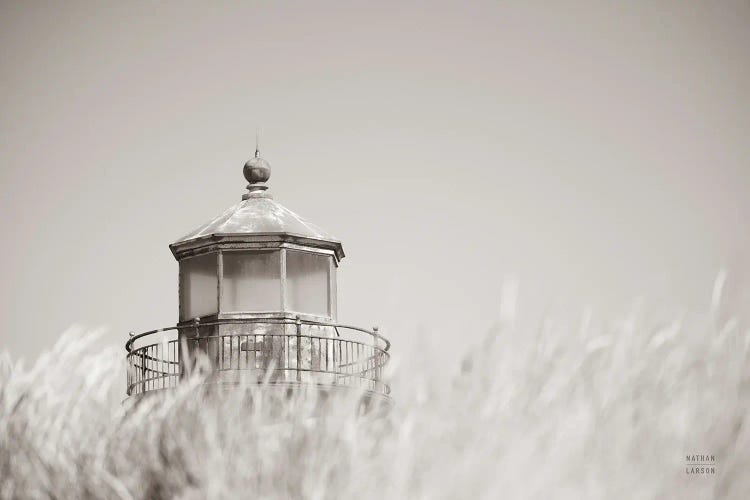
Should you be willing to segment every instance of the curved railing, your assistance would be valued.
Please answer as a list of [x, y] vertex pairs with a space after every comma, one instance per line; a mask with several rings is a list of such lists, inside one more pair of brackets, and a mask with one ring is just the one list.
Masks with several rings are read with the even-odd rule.
[[125, 345], [127, 352], [127, 395], [134, 395], [176, 386], [180, 379], [199, 367], [208, 368], [208, 381], [221, 384], [260, 383], [279, 385], [315, 384], [325, 386], [358, 387], [387, 397], [391, 389], [382, 382], [382, 371], [389, 358], [390, 342], [375, 329], [371, 331], [358, 327], [297, 319], [275, 318], [252, 319], [222, 320], [163, 328], [132, 336]]

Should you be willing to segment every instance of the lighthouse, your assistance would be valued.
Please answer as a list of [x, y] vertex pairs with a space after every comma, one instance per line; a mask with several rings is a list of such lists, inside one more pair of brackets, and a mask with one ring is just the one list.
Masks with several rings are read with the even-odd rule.
[[179, 300], [178, 319], [175, 325], [130, 336], [126, 343], [127, 359], [127, 395], [137, 396], [174, 387], [196, 370], [202, 370], [205, 385], [216, 390], [246, 384], [291, 388], [313, 385], [323, 391], [358, 389], [373, 397], [388, 399], [390, 388], [382, 381], [383, 369], [389, 358], [390, 343], [377, 329], [338, 324], [337, 319], [337, 270], [345, 254], [340, 241], [280, 204], [267, 189], [272, 168], [256, 149], [255, 155], [244, 165], [243, 174], [248, 183], [240, 202], [171, 244], [169, 248], [179, 265], [178, 294]]

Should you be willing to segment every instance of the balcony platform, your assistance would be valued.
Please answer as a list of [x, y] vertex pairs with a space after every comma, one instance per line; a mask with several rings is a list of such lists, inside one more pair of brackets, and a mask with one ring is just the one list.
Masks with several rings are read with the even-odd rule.
[[222, 319], [204, 322], [196, 321], [147, 332], [131, 337], [126, 344], [127, 358], [127, 396], [139, 396], [175, 387], [195, 370], [201, 370], [205, 377], [204, 385], [222, 388], [245, 385], [260, 385], [289, 390], [303, 386], [315, 386], [325, 393], [345, 389], [357, 389], [371, 399], [390, 400], [390, 387], [382, 381], [383, 369], [389, 358], [390, 342], [376, 331], [347, 325], [283, 317]]

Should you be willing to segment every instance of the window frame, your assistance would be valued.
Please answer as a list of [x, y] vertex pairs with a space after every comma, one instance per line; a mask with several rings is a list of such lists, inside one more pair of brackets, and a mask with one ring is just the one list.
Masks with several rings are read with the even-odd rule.
[[[178, 321], [181, 322], [191, 321], [198, 318], [215, 316], [221, 312], [220, 293], [219, 293], [221, 282], [219, 271], [220, 261], [219, 252], [209, 251], [210, 252], [200, 253], [183, 258], [178, 263]], [[184, 299], [184, 285], [185, 271], [183, 264], [187, 261], [192, 259], [208, 257], [212, 255], [215, 257], [216, 290], [216, 303], [215, 312], [198, 316], [186, 317], [186, 305]]]
[[[282, 248], [233, 248], [219, 250], [219, 263], [217, 267], [219, 271], [218, 277], [219, 277], [218, 297], [219, 303], [219, 314], [236, 315], [245, 315], [249, 314], [253, 315], [264, 314], [283, 313], [285, 309], [284, 293], [285, 283], [284, 264], [285, 256]], [[262, 310], [258, 311], [240, 310], [230, 310], [224, 308], [224, 253], [279, 253], [279, 310]]]
[[[283, 280], [284, 296], [283, 304], [285, 307], [284, 312], [287, 312], [319, 318], [331, 319], [332, 320], [336, 318], [336, 300], [335, 271], [336, 267], [334, 255], [329, 253], [300, 248], [283, 248], [283, 269], [284, 273]], [[328, 261], [327, 277], [326, 284], [328, 298], [326, 308], [326, 314], [321, 316], [320, 314], [302, 311], [293, 310], [288, 306], [289, 302], [288, 297], [285, 296], [288, 289], [287, 282], [287, 251], [313, 254], [313, 255], [326, 257]]]

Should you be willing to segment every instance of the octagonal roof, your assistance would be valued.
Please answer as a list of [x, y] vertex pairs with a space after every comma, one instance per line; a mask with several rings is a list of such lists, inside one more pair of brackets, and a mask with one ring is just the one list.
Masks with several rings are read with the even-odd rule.
[[178, 260], [192, 252], [204, 250], [208, 247], [233, 245], [233, 248], [251, 247], [261, 245], [277, 246], [290, 243], [303, 246], [333, 250], [337, 260], [344, 257], [343, 248], [338, 240], [317, 226], [307, 221], [274, 200], [267, 192], [266, 183], [270, 177], [271, 169], [269, 163], [259, 156], [259, 152], [256, 145], [255, 156], [244, 164], [243, 174], [248, 182], [248, 192], [242, 196], [242, 201], [228, 209], [222, 214], [179, 239], [170, 245], [170, 249]]
[[260, 233], [281, 233], [329, 241], [336, 241], [338, 240], [319, 227], [307, 221], [279, 203], [266, 193], [253, 195], [228, 209], [224, 213], [179, 239], [174, 243], [177, 244], [203, 236], [214, 235], [228, 235]]

